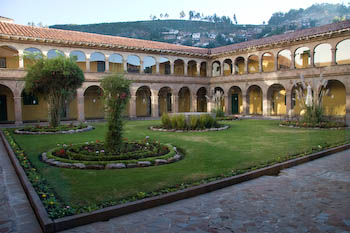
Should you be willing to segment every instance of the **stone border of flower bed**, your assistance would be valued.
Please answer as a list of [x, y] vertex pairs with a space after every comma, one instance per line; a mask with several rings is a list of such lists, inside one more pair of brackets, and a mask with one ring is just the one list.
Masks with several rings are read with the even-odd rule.
[[203, 132], [216, 131], [220, 131], [228, 129], [229, 127], [230, 126], [226, 125], [225, 126], [217, 128], [213, 128], [198, 130], [185, 130], [169, 129], [161, 128], [157, 128], [157, 126], [152, 126], [148, 128], [153, 131], [168, 132]]
[[17, 134], [34, 135], [51, 134], [69, 134], [85, 132], [95, 129], [93, 128], [95, 127], [88, 125], [86, 128], [73, 130], [68, 130], [52, 132], [45, 131], [43, 132], [36, 132], [26, 131], [22, 131], [18, 129], [17, 129], [13, 132]]
[[291, 125], [287, 125], [279, 124], [280, 127], [290, 128], [305, 129], [323, 130], [334, 130], [349, 129], [350, 127], [335, 127], [329, 128], [313, 127], [303, 127]]
[[42, 228], [45, 233], [49, 233], [61, 231], [99, 221], [107, 221], [111, 218], [120, 216], [139, 211], [174, 202], [180, 200], [196, 196], [223, 188], [267, 175], [276, 175], [283, 169], [291, 167], [335, 153], [350, 149], [350, 144], [347, 144], [339, 146], [286, 161], [248, 172], [214, 181], [174, 192], [148, 198], [128, 203], [108, 207], [88, 213], [78, 214], [73, 216], [69, 216], [53, 220], [49, 219], [46, 211], [32, 185], [28, 180], [11, 147], [7, 141], [2, 131], [0, 131], [0, 135], [4, 143], [9, 156], [24, 189], [32, 206]]
[[175, 155], [167, 159], [155, 159], [154, 164], [150, 161], [138, 161], [135, 163], [109, 163], [105, 165], [96, 164], [92, 164], [86, 165], [85, 164], [81, 162], [73, 163], [67, 163], [56, 160], [52, 158], [48, 158], [46, 152], [42, 153], [41, 157], [42, 161], [50, 165], [63, 168], [84, 169], [120, 169], [131, 168], [142, 167], [157, 166], [161, 165], [168, 164], [179, 161], [184, 157], [180, 154], [176, 148], [177, 147], [173, 147], [174, 152], [175, 150]]

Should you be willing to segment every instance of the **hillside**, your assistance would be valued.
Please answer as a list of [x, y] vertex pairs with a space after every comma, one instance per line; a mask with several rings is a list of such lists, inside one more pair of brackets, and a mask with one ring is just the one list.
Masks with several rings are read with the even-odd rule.
[[306, 9], [291, 9], [288, 13], [278, 12], [273, 14], [267, 24], [257, 25], [249, 25], [235, 24], [227, 17], [223, 16], [221, 21], [215, 14], [214, 20], [210, 21], [202, 21], [205, 19], [193, 20], [158, 20], [127, 22], [105, 23], [94, 24], [78, 25], [71, 24], [65, 25], [54, 25], [49, 27], [59, 29], [70, 30], [126, 37], [166, 42], [201, 47], [216, 47], [264, 37], [322, 25], [329, 24], [336, 20], [350, 19], [350, 3], [348, 7], [342, 4], [331, 4], [325, 3], [323, 4], [315, 4]]

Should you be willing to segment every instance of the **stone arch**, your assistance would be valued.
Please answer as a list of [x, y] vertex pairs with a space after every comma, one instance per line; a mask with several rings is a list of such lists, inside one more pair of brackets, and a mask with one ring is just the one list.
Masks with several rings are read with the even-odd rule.
[[100, 86], [96, 85], [92, 85], [88, 87], [87, 87], [84, 92], [84, 110], [85, 118], [88, 119], [99, 119], [104, 118], [104, 111], [103, 94], [103, 90]]
[[14, 93], [9, 86], [8, 86], [4, 84], [0, 84], [0, 122], [11, 122], [15, 121], [15, 116], [14, 97]]
[[197, 90], [196, 94], [197, 98], [197, 112], [207, 112], [207, 96], [206, 98], [207, 93], [207, 89], [205, 87], [201, 87]]
[[223, 70], [224, 68], [223, 72], [224, 76], [227, 76], [232, 75], [233, 67], [232, 60], [230, 59], [225, 59], [223, 63]]
[[341, 64], [350, 64], [350, 55], [349, 51], [350, 45], [350, 39], [346, 39], [341, 41], [336, 45], [336, 63], [340, 65]]
[[247, 105], [249, 110], [249, 114], [254, 115], [262, 115], [263, 113], [263, 95], [261, 87], [257, 85], [251, 85], [247, 90], [247, 96], [246, 94], [247, 100]]
[[152, 109], [151, 99], [151, 95], [152, 95], [150, 87], [146, 86], [142, 86], [138, 88], [136, 92], [136, 116], [139, 117], [148, 117], [152, 116], [152, 112], [151, 107]]
[[197, 75], [197, 62], [194, 60], [190, 60], [188, 63], [188, 76], [196, 77]]
[[267, 92], [268, 110], [268, 114], [271, 115], [286, 115], [287, 111], [286, 110], [287, 99], [286, 98], [286, 90], [283, 85], [279, 84], [274, 84], [270, 86], [269, 85]]
[[314, 65], [317, 67], [331, 66], [332, 62], [332, 47], [330, 44], [326, 43], [321, 43], [323, 44], [318, 44], [314, 49]]
[[122, 73], [124, 72], [123, 61], [124, 60], [123, 56], [117, 53], [114, 53], [109, 56], [109, 68], [111, 72], [118, 73]]
[[248, 73], [255, 73], [259, 72], [259, 57], [256, 55], [250, 55], [248, 58]]
[[187, 87], [183, 87], [179, 90], [178, 95], [178, 112], [190, 112], [191, 108], [191, 92], [189, 88]]
[[4, 46], [0, 46], [0, 68], [14, 69], [18, 69], [19, 67], [19, 55], [18, 51], [15, 47], [7, 45], [2, 45]]
[[261, 63], [262, 71], [265, 72], [270, 72], [274, 71], [275, 67], [275, 62], [274, 55], [270, 52], [265, 52], [267, 53], [263, 53], [261, 57]]
[[184, 64], [185, 64], [183, 60], [182, 59], [178, 59], [174, 61], [174, 74], [177, 75], [183, 76], [184, 74]]
[[277, 69], [280, 70], [287, 70], [291, 68], [292, 62], [292, 54], [290, 50], [286, 49], [279, 51], [277, 57]]
[[201, 61], [200, 68], [200, 77], [206, 77], [207, 75], [207, 62], [203, 61], [202, 63]]
[[212, 75], [213, 77], [218, 76], [222, 75], [221, 74], [221, 65], [219, 61], [214, 61], [212, 64]]
[[328, 81], [326, 88], [329, 89], [328, 93], [323, 98], [322, 104], [323, 108], [323, 111], [324, 115], [329, 116], [342, 116], [342, 117], [346, 115], [346, 87], [341, 81], [332, 79]]
[[85, 53], [79, 50], [75, 50], [70, 52], [70, 57], [76, 59], [76, 62], [79, 67], [85, 72], [86, 72], [86, 57]]
[[165, 113], [171, 113], [172, 111], [172, 90], [170, 87], [166, 86], [161, 88], [160, 89], [158, 93], [159, 101], [159, 114], [160, 116], [164, 114]]
[[232, 86], [229, 90], [228, 92], [229, 98], [228, 97], [229, 103], [229, 107], [230, 111], [229, 112], [233, 114], [242, 114], [243, 112], [243, 106], [242, 91], [240, 87], [236, 86]]
[[245, 65], [245, 58], [240, 56], [241, 57], [237, 57], [235, 60], [235, 64], [234, 62], [235, 69], [234, 67], [235, 74], [244, 74], [246, 72], [245, 68], [246, 70]]
[[105, 72], [105, 55], [103, 53], [99, 52], [95, 52], [91, 54], [90, 61], [90, 71], [93, 72]]
[[24, 63], [24, 68], [25, 68], [29, 67], [27, 66], [34, 63], [33, 62], [31, 59], [37, 59], [42, 57], [43, 55], [42, 51], [40, 49], [32, 47], [30, 47], [25, 49], [24, 50], [24, 55], [25, 55], [23, 59]]
[[165, 57], [161, 57], [160, 59], [159, 57], [159, 68], [160, 74], [166, 75], [170, 75], [171, 73], [171, 66], [170, 61], [169, 59]]
[[54, 58], [58, 56], [65, 56], [64, 52], [60, 50], [56, 49], [52, 49], [48, 51], [47, 54], [47, 58], [49, 59]]
[[299, 69], [306, 68], [310, 67], [311, 65], [311, 52], [310, 48], [306, 47], [299, 47], [299, 48], [295, 50], [294, 58], [295, 64], [295, 68]]
[[153, 74], [157, 73], [156, 72], [156, 59], [154, 57], [150, 56], [147, 56], [143, 58], [143, 65], [144, 73]]

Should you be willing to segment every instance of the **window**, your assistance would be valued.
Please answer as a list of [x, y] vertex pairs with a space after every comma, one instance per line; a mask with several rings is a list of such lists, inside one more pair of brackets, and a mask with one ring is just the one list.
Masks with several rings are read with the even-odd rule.
[[0, 60], [0, 68], [6, 68], [6, 58], [5, 57], [1, 57]]
[[97, 61], [97, 72], [105, 72], [105, 62], [103, 61]]
[[38, 105], [38, 98], [36, 96], [29, 94], [29, 95], [25, 93], [23, 93], [23, 104], [26, 105]]

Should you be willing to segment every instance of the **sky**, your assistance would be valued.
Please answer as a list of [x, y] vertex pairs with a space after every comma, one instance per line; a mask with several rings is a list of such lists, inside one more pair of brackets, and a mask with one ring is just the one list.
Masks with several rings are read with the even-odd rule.
[[125, 1], [117, 0], [58, 0], [54, 1], [48, 0], [0, 0], [0, 16], [3, 16], [14, 19], [17, 24], [27, 25], [28, 22], [41, 23], [44, 25], [65, 24], [85, 24], [111, 22], [120, 22], [149, 20], [151, 15], [155, 15], [159, 18], [160, 13], [169, 13], [169, 19], [179, 19], [181, 10], [186, 13], [186, 19], [188, 19], [188, 12], [191, 10], [209, 15], [216, 13], [219, 17], [225, 15], [232, 18], [235, 13], [239, 24], [261, 24], [268, 21], [272, 14], [279, 11], [286, 12], [292, 9], [306, 8], [315, 3], [340, 3], [349, 4], [350, 0], [248, 0], [177, 0], [173, 1], [159, 0], [129, 0]]

